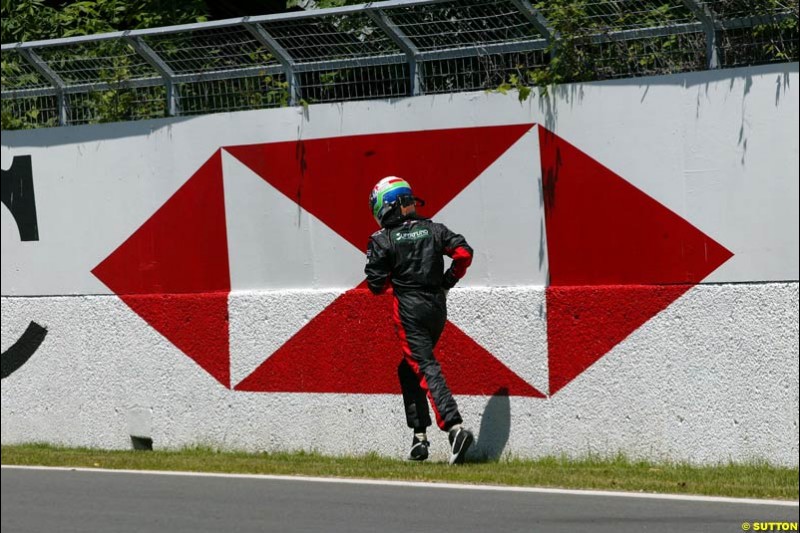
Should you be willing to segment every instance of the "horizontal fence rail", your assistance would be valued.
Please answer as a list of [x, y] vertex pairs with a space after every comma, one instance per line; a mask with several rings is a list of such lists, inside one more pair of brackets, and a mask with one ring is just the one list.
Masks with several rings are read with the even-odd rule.
[[51, 40], [2, 45], [2, 101], [3, 129], [11, 129], [143, 119], [316, 103], [502, 88], [509, 83], [536, 84], [536, 73], [552, 67], [558, 59], [598, 80], [798, 60], [798, 16], [796, 0], [552, 0], [544, 3], [527, 0], [409, 0], [376, 2], [360, 5]]

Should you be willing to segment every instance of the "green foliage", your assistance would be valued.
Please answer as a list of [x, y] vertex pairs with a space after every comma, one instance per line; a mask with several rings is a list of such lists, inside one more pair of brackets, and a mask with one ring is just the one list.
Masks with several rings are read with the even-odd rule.
[[0, 115], [3, 130], [30, 129], [41, 127], [51, 127], [57, 125], [57, 116], [51, 113], [48, 117], [38, 106], [32, 106], [26, 109], [14, 106], [12, 101], [3, 100], [2, 111]]
[[314, 3], [317, 8], [333, 8], [347, 6], [352, 5], [356, 5], [366, 3], [362, 0], [316, 0]]
[[2, 0], [1, 38], [3, 43], [50, 39], [115, 31], [155, 27], [185, 23], [206, 21], [206, 7], [203, 0], [85, 0], [67, 4], [59, 8], [52, 8], [45, 4], [43, 0]]
[[[526, 69], [519, 65], [516, 73], [508, 74], [506, 80], [498, 89], [502, 92], [517, 90], [521, 102], [531, 95], [530, 87], [539, 87], [541, 95], [546, 95], [550, 86], [566, 83], [691, 71], [707, 68], [705, 34], [699, 32], [669, 35], [657, 37], [614, 38], [614, 33], [636, 28], [661, 27], [697, 18], [687, 6], [681, 8], [661, 0], [639, 0], [636, 9], [612, 9], [612, 4], [590, 0], [541, 0], [532, 4], [546, 17], [554, 36], [547, 49], [550, 59], [544, 68]], [[728, 19], [758, 15], [768, 15], [788, 11], [793, 14], [776, 23], [758, 25], [751, 28], [737, 28], [721, 32], [717, 35], [724, 67], [784, 61], [796, 61], [798, 56], [798, 0], [764, 0], [760, 2], [745, 2], [741, 0], [718, 0], [713, 5], [717, 18]]]
[[285, 107], [289, 105], [290, 94], [289, 93], [289, 85], [288, 81], [281, 81], [270, 76], [264, 76], [264, 82], [267, 88], [267, 89], [263, 94], [264, 102], [267, 107]]
[[[206, 21], [206, 7], [203, 0], [85, 0], [65, 4], [57, 8], [46, 5], [43, 0], [2, 0], [2, 43], [50, 39]], [[125, 87], [124, 81], [143, 75], [141, 61], [133, 55], [128, 45], [117, 42], [104, 42], [80, 48], [81, 62], [75, 62], [76, 51], [72, 49], [47, 49], [42, 52], [49, 63], [62, 69], [70, 61], [73, 69], [80, 67], [91, 68], [94, 79], [119, 87], [71, 96], [71, 109], [82, 116], [72, 120], [79, 123], [96, 123], [164, 116], [166, 109], [165, 98], [148, 98], [148, 93], [166, 94], [163, 87], [136, 90]], [[46, 113], [36, 98], [18, 101], [2, 100], [2, 129], [17, 129], [55, 125], [57, 121], [57, 112]], [[33, 69], [15, 53], [4, 54], [2, 61], [2, 84], [4, 88], [27, 88], [47, 85]], [[76, 71], [64, 75], [68, 83], [83, 81], [68, 76], [79, 76]]]

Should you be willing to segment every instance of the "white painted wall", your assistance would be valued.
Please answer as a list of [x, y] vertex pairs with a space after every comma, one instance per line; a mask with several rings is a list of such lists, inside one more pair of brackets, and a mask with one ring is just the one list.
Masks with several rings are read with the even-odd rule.
[[[221, 146], [388, 132], [531, 123], [544, 125], [663, 204], [736, 254], [731, 260], [619, 344], [580, 377], [549, 399], [469, 396], [457, 398], [469, 424], [479, 432], [477, 452], [535, 457], [549, 454], [628, 453], [637, 457], [678, 459], [702, 463], [759, 458], [786, 465], [798, 465], [798, 164], [798, 64], [794, 64], [565, 86], [520, 104], [513, 96], [477, 93], [313, 106], [309, 108], [243, 112], [156, 121], [2, 133], [2, 167], [8, 168], [14, 155], [32, 154], [41, 241], [21, 243], [9, 212], [2, 208], [2, 350], [9, 349], [32, 319], [49, 329], [44, 343], [27, 364], [2, 382], [2, 443], [39, 441], [116, 448], [130, 447], [130, 433], [149, 433], [158, 448], [202, 444], [249, 450], [314, 449], [329, 453], [403, 454], [409, 441], [399, 395], [237, 393], [220, 385], [120, 301], [90, 271], [140, 226]], [[537, 131], [534, 127], [438, 214], [437, 219], [466, 235], [478, 253], [463, 285], [451, 292], [450, 320], [530, 384], [546, 392], [548, 375], [545, 292], [547, 265]], [[232, 290], [229, 298], [232, 384], [236, 384], [336, 297], [362, 280], [363, 255], [224, 151], [223, 166]], [[445, 438], [433, 436], [436, 455], [444, 458]]]

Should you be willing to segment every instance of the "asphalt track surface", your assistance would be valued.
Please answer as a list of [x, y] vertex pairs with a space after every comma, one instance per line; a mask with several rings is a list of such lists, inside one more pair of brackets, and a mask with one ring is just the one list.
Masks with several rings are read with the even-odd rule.
[[770, 505], [723, 501], [692, 501], [585, 494], [484, 490], [360, 483], [336, 483], [262, 477], [225, 477], [92, 471], [23, 469], [2, 467], [2, 532], [147, 532], [162, 531], [180, 533], [223, 532], [423, 532], [512, 531], [537, 532], [742, 532], [742, 522], [798, 522], [798, 505]]

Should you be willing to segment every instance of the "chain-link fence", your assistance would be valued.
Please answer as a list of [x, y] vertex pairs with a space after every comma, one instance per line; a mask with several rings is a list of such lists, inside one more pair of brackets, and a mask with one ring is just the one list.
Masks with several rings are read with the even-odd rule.
[[651, 75], [782, 61], [798, 60], [798, 0], [548, 0], [407, 0], [378, 2], [357, 6], [292, 13], [2, 46], [2, 127], [11, 129], [130, 120], [315, 103], [501, 88], [511, 82], [520, 85]]

